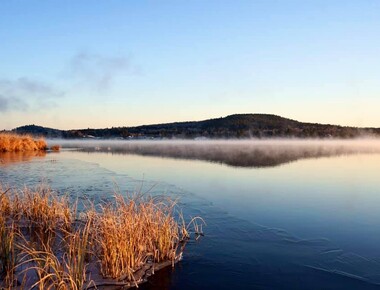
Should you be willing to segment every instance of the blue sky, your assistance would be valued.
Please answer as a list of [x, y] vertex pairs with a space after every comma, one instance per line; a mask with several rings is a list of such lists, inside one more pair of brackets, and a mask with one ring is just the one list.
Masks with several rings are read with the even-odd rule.
[[337, 1], [274, 0], [250, 1], [67, 1], [0, 1], [0, 129], [7, 129], [26, 124], [35, 124], [62, 129], [96, 127], [126, 126], [186, 120], [197, 120], [224, 116], [235, 113], [272, 113], [303, 121], [360, 126], [380, 126], [380, 0]]

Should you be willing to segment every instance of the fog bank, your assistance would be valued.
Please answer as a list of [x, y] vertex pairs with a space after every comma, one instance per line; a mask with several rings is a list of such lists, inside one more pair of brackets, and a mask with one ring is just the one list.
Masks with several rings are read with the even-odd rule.
[[63, 149], [68, 149], [83, 150], [87, 152], [106, 152], [114, 154], [132, 154], [174, 158], [191, 159], [195, 159], [226, 164], [231, 166], [248, 167], [261, 167], [274, 166], [306, 158], [313, 158], [357, 154], [375, 154], [380, 153], [380, 139], [324, 140], [285, 139], [235, 140], [146, 140], [60, 140], [57, 139], [53, 140], [48, 140], [49, 145], [60, 144]]

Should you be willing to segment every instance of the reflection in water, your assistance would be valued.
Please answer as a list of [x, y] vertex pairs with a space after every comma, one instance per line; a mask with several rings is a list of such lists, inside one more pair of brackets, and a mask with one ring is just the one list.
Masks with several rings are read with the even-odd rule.
[[[173, 268], [167, 267], [155, 273], [146, 283], [139, 286], [139, 288], [143, 290], [146, 289], [154, 289], [167, 290], [171, 289], [172, 279], [173, 273], [176, 269], [177, 268]], [[180, 267], [180, 264], [175, 266]]]
[[13, 163], [23, 162], [25, 161], [29, 161], [34, 158], [38, 157], [39, 158], [45, 157], [47, 152], [43, 151], [25, 151], [23, 152], [0, 152], [0, 167], [9, 165]]
[[380, 153], [380, 140], [373, 139], [371, 140], [275, 140], [225, 141], [183, 141], [178, 140], [170, 141], [125, 141], [111, 140], [73, 141], [65, 140], [57, 141], [65, 148], [79, 148], [87, 152], [109, 152], [123, 154], [133, 154], [149, 156], [157, 156], [174, 158], [206, 160], [207, 161], [221, 163], [237, 167], [271, 167], [301, 159], [346, 155], [365, 153]]

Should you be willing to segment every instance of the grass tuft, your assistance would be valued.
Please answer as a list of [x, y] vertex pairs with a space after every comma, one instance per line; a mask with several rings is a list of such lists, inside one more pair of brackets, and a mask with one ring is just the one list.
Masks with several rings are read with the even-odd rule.
[[173, 216], [173, 212], [175, 203], [169, 200], [160, 200], [150, 197], [133, 197], [125, 198], [120, 195], [116, 195], [114, 204], [108, 204], [102, 207], [101, 211], [96, 214], [94, 229], [94, 235], [96, 238], [97, 251], [101, 266], [101, 272], [103, 276], [118, 280], [128, 277], [131, 281], [134, 272], [141, 268], [148, 260], [157, 263], [164, 261], [175, 261], [178, 256], [178, 249], [180, 242], [184, 237], [180, 235], [182, 226], [177, 223]]
[[[97, 287], [105, 281], [112, 284], [112, 281], [125, 286], [136, 286], [147, 278], [149, 270], [152, 275], [155, 265], [172, 265], [179, 260], [189, 235], [189, 225], [186, 225], [181, 213], [176, 220], [176, 203], [168, 198], [156, 198], [140, 195], [124, 196], [116, 195], [113, 201], [102, 205], [96, 210], [94, 206], [77, 213], [77, 203], [70, 203], [67, 196], [61, 197], [44, 185], [35, 189], [25, 188], [20, 191], [4, 190], [0, 187], [0, 286], [11, 288], [15, 281], [23, 281], [23, 289], [71, 289], [78, 290]], [[194, 218], [190, 223], [197, 232], [201, 229], [196, 223], [198, 219]], [[90, 280], [92, 272], [97, 277], [95, 281]]]
[[50, 150], [51, 148], [51, 150], [56, 152], [60, 151], [61, 148], [60, 145], [54, 145], [52, 146], [51, 146]]

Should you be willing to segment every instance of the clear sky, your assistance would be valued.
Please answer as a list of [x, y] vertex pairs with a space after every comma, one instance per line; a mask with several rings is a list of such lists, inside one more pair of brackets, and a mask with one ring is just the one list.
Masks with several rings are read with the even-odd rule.
[[96, 127], [126, 126], [164, 122], [207, 119], [237, 113], [271, 113], [303, 121], [360, 126], [380, 126], [380, 0], [281, 0], [241, 1], [237, 0], [117, 1], [81, 1], [1, 0], [0, 5], [0, 129], [8, 129], [27, 124], [35, 124], [62, 129]]

